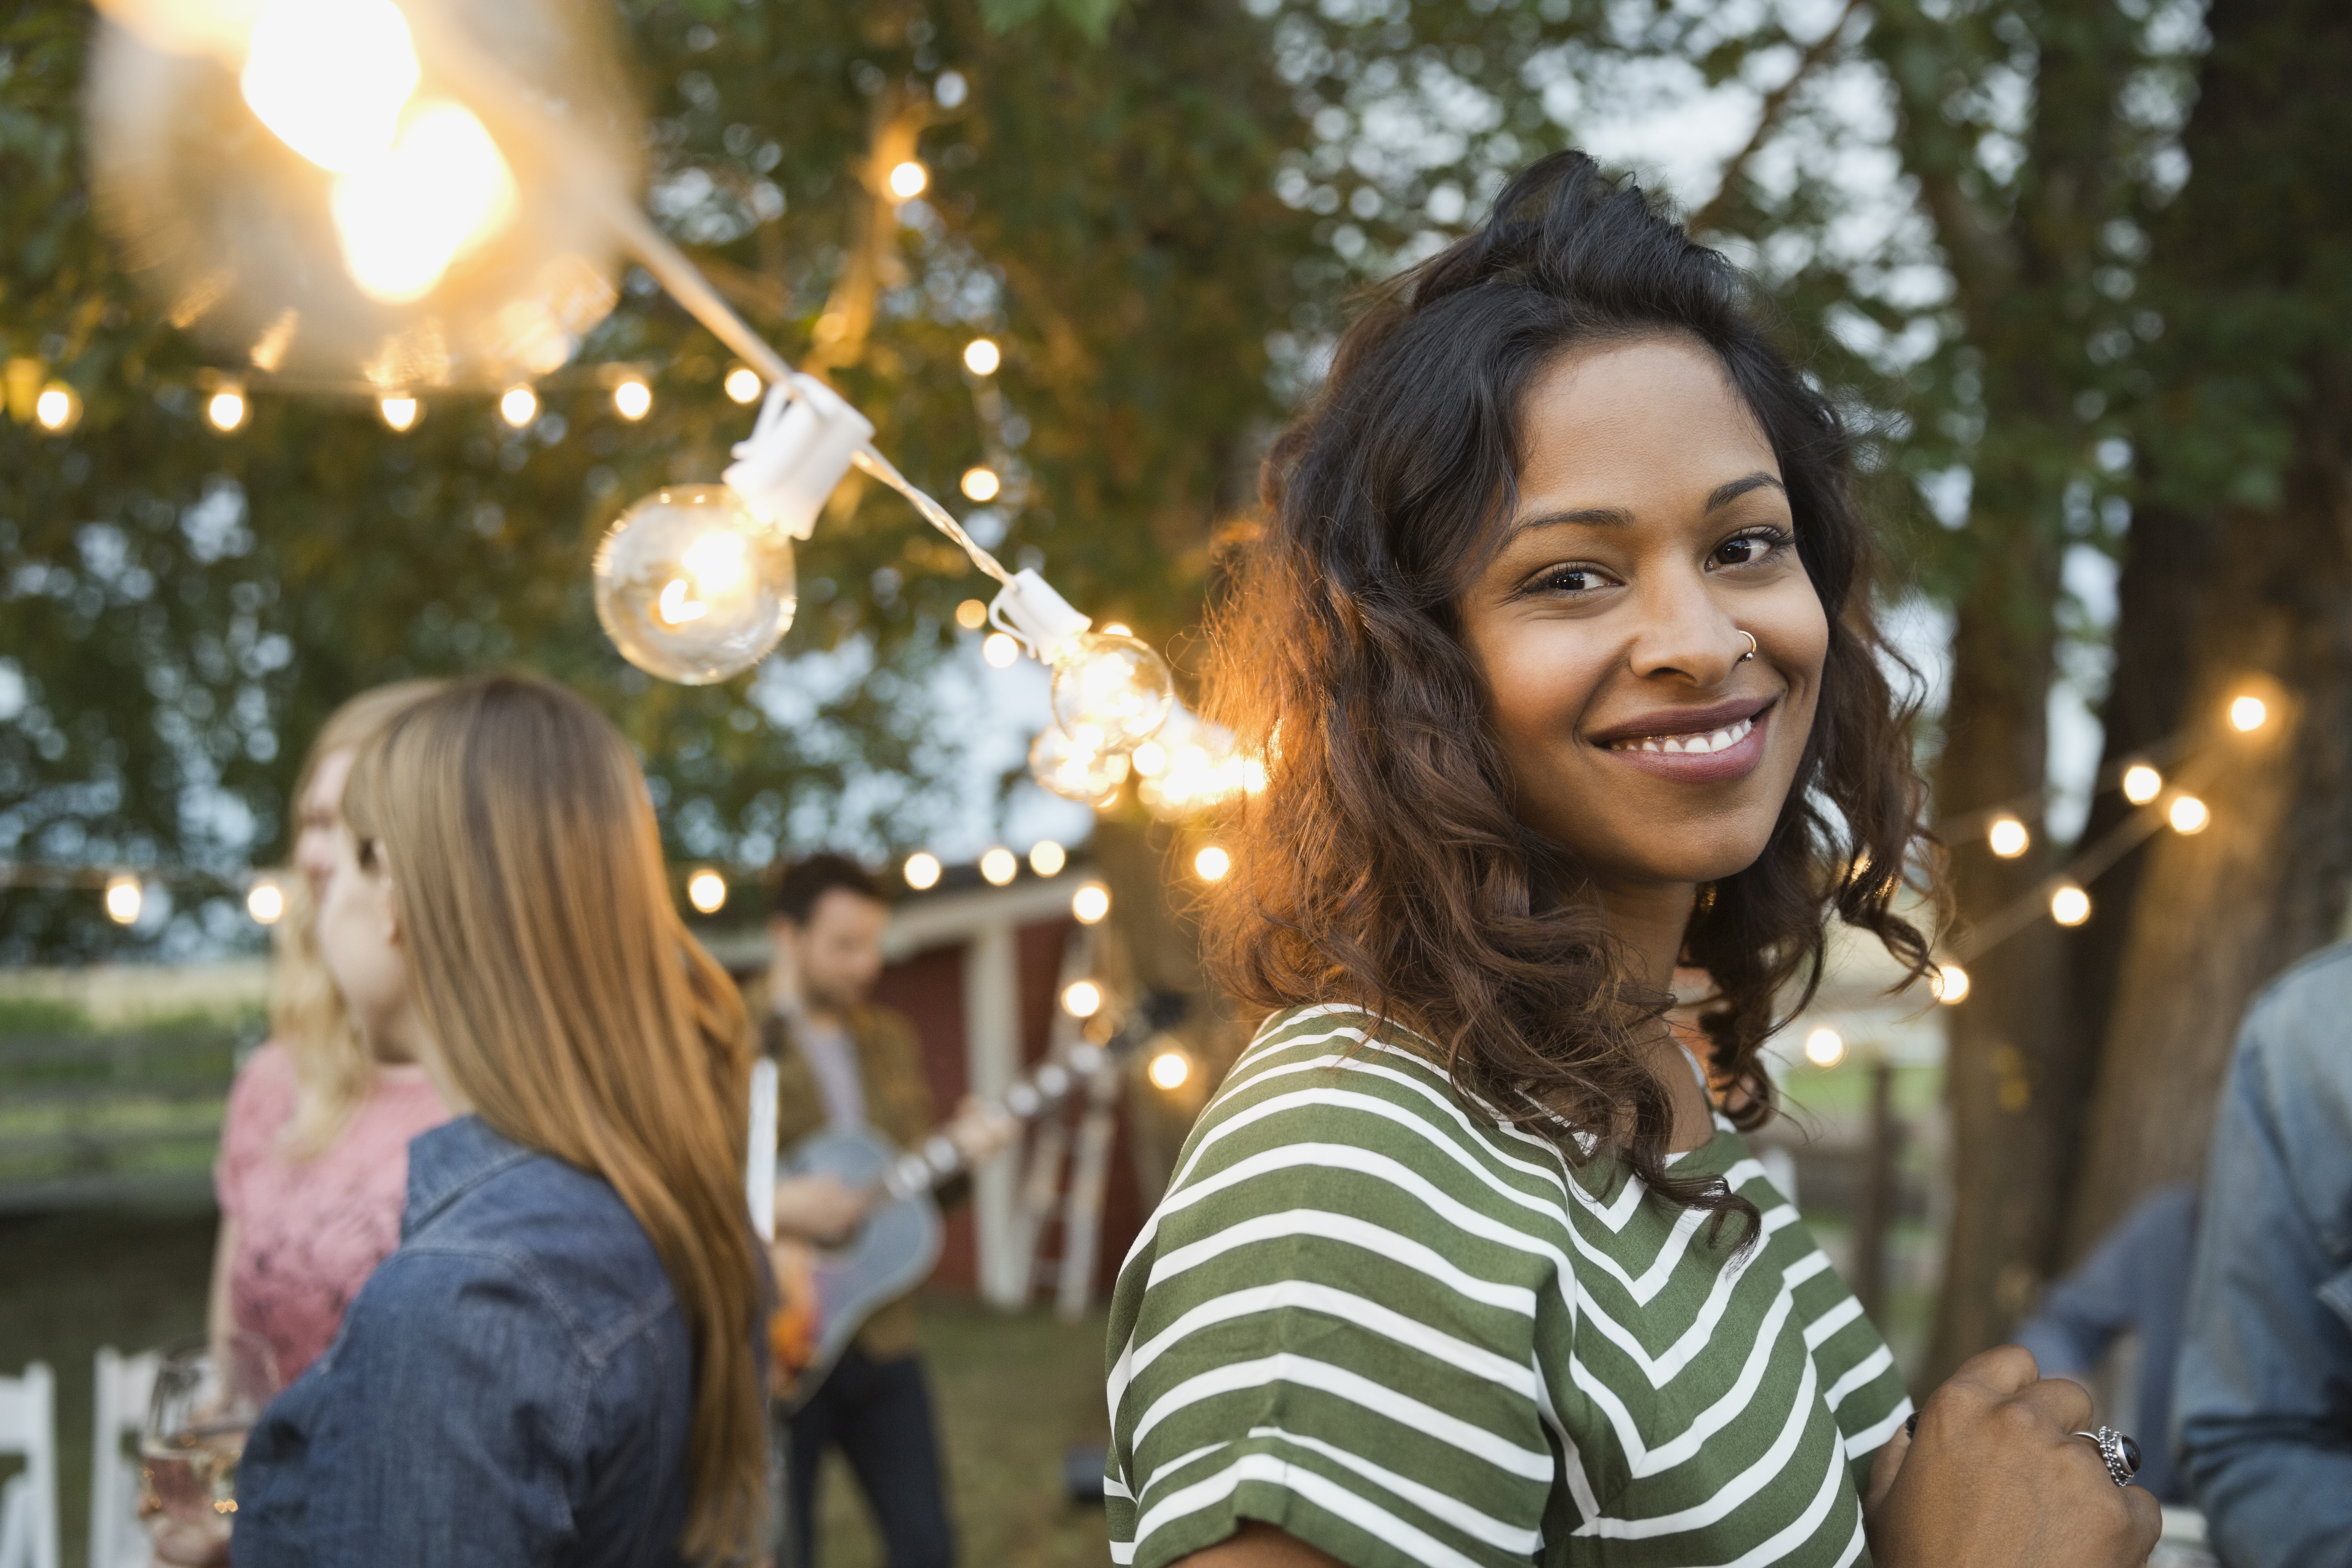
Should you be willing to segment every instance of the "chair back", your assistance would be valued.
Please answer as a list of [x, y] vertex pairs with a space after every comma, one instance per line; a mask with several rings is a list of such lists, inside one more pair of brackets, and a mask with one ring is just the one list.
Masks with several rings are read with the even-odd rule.
[[153, 1351], [125, 1356], [110, 1347], [102, 1347], [96, 1355], [89, 1557], [89, 1568], [148, 1568], [152, 1562], [152, 1542], [139, 1521], [137, 1510], [142, 1482], [136, 1460], [125, 1453], [125, 1437], [135, 1440], [145, 1421], [160, 1356]]
[[0, 1377], [0, 1454], [22, 1455], [26, 1468], [0, 1489], [0, 1568], [60, 1568], [56, 1440], [54, 1377], [47, 1364], [35, 1361], [17, 1377]]

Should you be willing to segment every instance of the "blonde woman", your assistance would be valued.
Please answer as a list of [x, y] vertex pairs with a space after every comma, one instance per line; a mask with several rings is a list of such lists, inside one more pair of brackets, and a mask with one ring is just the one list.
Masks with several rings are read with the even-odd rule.
[[355, 1031], [319, 950], [314, 921], [341, 826], [339, 803], [356, 752], [399, 714], [440, 688], [437, 682], [412, 681], [375, 688], [347, 701], [327, 720], [298, 778], [293, 818], [295, 870], [275, 937], [269, 1039], [243, 1067], [230, 1093], [215, 1179], [222, 1219], [207, 1318], [215, 1341], [235, 1330], [257, 1334], [271, 1346], [282, 1379], [297, 1377], [334, 1338], [345, 1308], [373, 1268], [398, 1245], [409, 1139], [446, 1120], [447, 1114], [424, 1071], [394, 1042], [364, 1043]]
[[240, 1568], [449, 1563], [625, 1565], [740, 1560], [751, 1550], [765, 1474], [758, 1337], [765, 1284], [743, 1192], [751, 1031], [730, 977], [689, 936], [673, 907], [644, 779], [619, 734], [575, 696], [542, 682], [499, 676], [460, 683], [405, 711], [357, 761], [320, 925], [320, 944], [362, 1039], [421, 1059], [457, 1118], [411, 1144], [403, 1241], [352, 1303], [341, 1337], [255, 1427], [240, 1464], [235, 1558]]

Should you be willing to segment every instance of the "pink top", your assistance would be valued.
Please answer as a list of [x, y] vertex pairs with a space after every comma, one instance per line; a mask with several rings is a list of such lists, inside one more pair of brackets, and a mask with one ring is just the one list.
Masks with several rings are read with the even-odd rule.
[[222, 1213], [237, 1226], [236, 1247], [228, 1266], [228, 1303], [234, 1326], [263, 1335], [277, 1353], [280, 1378], [289, 1385], [333, 1340], [346, 1308], [374, 1267], [398, 1246], [404, 1204], [409, 1140], [447, 1120], [447, 1113], [420, 1067], [381, 1067], [375, 1089], [332, 1145], [313, 1160], [291, 1164], [279, 1150], [278, 1137], [295, 1109], [297, 1089], [292, 1062], [275, 1042], [261, 1047], [240, 1070], [229, 1095], [215, 1181]]

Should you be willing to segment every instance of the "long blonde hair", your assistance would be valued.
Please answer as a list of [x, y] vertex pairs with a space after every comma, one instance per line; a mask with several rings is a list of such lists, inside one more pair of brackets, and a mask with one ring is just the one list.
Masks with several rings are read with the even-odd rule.
[[[296, 1082], [295, 1108], [278, 1136], [281, 1152], [295, 1163], [314, 1158], [333, 1143], [376, 1085], [378, 1064], [354, 1027], [317, 943], [315, 902], [308, 879], [297, 868], [280, 878], [286, 906], [274, 929], [269, 1016], [271, 1037], [288, 1055]], [[300, 834], [302, 805], [325, 759], [340, 752], [356, 752], [377, 737], [397, 715], [444, 688], [438, 680], [412, 680], [379, 686], [347, 700], [323, 723], [299, 773], [289, 813], [289, 849]]]
[[725, 971], [689, 936], [673, 904], [645, 780], [621, 735], [579, 697], [545, 681], [498, 675], [464, 681], [404, 712], [360, 756], [345, 795], [345, 818], [369, 863], [383, 865], [393, 879], [420, 1016], [446, 1077], [496, 1132], [611, 1182], [657, 1253], [693, 1338], [695, 1389], [688, 1461], [693, 1499], [679, 1547], [690, 1560], [723, 1561], [750, 1548], [764, 1493], [764, 1431], [753, 1338], [763, 1285], [743, 1188], [752, 1036], [741, 1000]]

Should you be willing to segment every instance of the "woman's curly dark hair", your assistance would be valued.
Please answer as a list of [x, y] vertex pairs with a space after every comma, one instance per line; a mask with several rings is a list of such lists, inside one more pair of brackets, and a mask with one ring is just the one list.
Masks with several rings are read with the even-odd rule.
[[1441, 1046], [1461, 1087], [1580, 1152], [1567, 1128], [1590, 1132], [1666, 1200], [1754, 1220], [1755, 1209], [1717, 1182], [1669, 1176], [1670, 1100], [1637, 1049], [1670, 1003], [1633, 974], [1570, 854], [1520, 822], [1457, 607], [1514, 507], [1523, 397], [1562, 353], [1658, 334], [1705, 343], [1772, 444], [1798, 524], [1797, 548], [1831, 626], [1819, 706], [1795, 782], [1762, 856], [1703, 894], [1686, 931], [1684, 961], [1710, 973], [1717, 992], [1699, 1020], [1733, 1121], [1753, 1128], [1772, 1112], [1760, 1047], [1811, 995], [1822, 971], [1828, 911], [1876, 935], [1916, 977], [1929, 965], [1929, 940], [1893, 910], [1907, 866], [1931, 865], [1905, 704], [1891, 690], [1869, 599], [1871, 539], [1851, 495], [1851, 437], [1836, 411], [1769, 342], [1741, 273], [1580, 153], [1538, 162], [1504, 188], [1486, 226], [1397, 279], [1344, 334], [1319, 398], [1276, 442], [1264, 471], [1265, 533], [1245, 552], [1212, 631], [1207, 708], [1266, 758], [1270, 782], [1232, 824], [1233, 872], [1206, 895], [1202, 930], [1212, 970], [1234, 995], [1268, 1007], [1349, 1001], [1410, 1026]]

